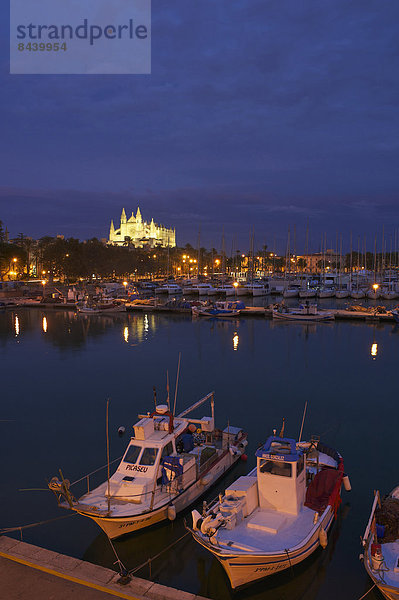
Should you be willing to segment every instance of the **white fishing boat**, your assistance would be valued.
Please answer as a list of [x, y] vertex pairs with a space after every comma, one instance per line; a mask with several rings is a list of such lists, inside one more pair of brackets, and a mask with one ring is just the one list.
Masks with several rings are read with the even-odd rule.
[[[60, 506], [74, 511], [95, 521], [110, 538], [116, 538], [167, 519], [173, 520], [177, 514], [195, 501], [225, 473], [241, 457], [247, 444], [246, 435], [241, 428], [228, 426], [222, 431], [215, 428], [214, 415], [214, 393], [212, 392], [175, 417], [165, 405], [157, 405], [155, 412], [139, 415], [139, 420], [134, 426], [134, 434], [115, 472], [102, 484], [76, 499], [69, 483], [60, 472], [61, 480], [55, 477], [49, 482], [49, 488], [55, 493]], [[191, 412], [206, 402], [210, 400], [211, 416], [198, 419], [186, 417]]]
[[375, 495], [370, 516], [362, 541], [364, 548], [363, 560], [366, 571], [385, 599], [390, 600], [399, 600], [399, 485], [388, 496], [381, 500], [379, 492], [375, 490]]
[[305, 289], [300, 289], [299, 292], [299, 297], [302, 298], [311, 298], [316, 297], [316, 295], [317, 289], [307, 288]]
[[296, 308], [288, 308], [283, 303], [276, 305], [272, 308], [272, 315], [273, 319], [300, 321], [325, 321], [334, 320], [335, 316], [333, 312], [327, 311], [319, 311], [317, 305], [306, 302], [306, 303]]
[[[193, 526], [189, 528], [195, 541], [213, 554], [225, 569], [233, 589], [249, 584], [302, 562], [320, 546], [327, 546], [327, 533], [333, 521], [341, 501], [340, 492], [344, 474], [343, 457], [336, 451], [317, 441], [298, 443], [293, 439], [276, 437], [275, 432], [256, 453], [257, 465], [247, 476], [241, 477], [226, 490], [215, 503], [205, 508], [202, 515], [196, 511], [192, 512]], [[346, 476], [347, 489], [351, 487]]]

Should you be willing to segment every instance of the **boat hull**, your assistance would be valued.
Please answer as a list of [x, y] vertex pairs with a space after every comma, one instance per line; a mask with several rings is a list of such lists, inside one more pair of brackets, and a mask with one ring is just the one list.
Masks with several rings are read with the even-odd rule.
[[218, 550], [212, 544], [204, 542], [200, 536], [195, 536], [198, 542], [199, 542], [216, 557], [223, 567], [229, 579], [232, 589], [240, 588], [292, 567], [293, 566], [302, 562], [312, 554], [320, 545], [319, 538], [319, 530], [321, 526], [327, 533], [334, 519], [334, 513], [332, 507], [328, 506], [314, 530], [303, 543], [292, 549], [284, 550], [277, 552], [261, 554], [257, 553], [251, 554], [247, 552], [243, 553], [229, 553]]
[[371, 562], [370, 551], [368, 550], [364, 557], [364, 565], [367, 572], [370, 577], [385, 599], [390, 600], [399, 600], [399, 588], [388, 585], [376, 576], [376, 572], [372, 570], [371, 566]]
[[[126, 534], [132, 533], [139, 530], [156, 524], [168, 519], [168, 502], [162, 506], [146, 513], [134, 514], [129, 516], [119, 517], [109, 517], [93, 514], [82, 509], [82, 505], [72, 508], [81, 515], [93, 519], [111, 540]], [[240, 458], [241, 454], [232, 455], [228, 450], [211, 468], [208, 472], [204, 473], [201, 478], [180, 494], [171, 500], [178, 514], [193, 503], [234, 465]]]
[[317, 315], [312, 314], [306, 315], [308, 314], [296, 314], [273, 311], [273, 319], [289, 321], [307, 321], [305, 322], [314, 321], [312, 322], [329, 321], [334, 320], [334, 313], [316, 314]]

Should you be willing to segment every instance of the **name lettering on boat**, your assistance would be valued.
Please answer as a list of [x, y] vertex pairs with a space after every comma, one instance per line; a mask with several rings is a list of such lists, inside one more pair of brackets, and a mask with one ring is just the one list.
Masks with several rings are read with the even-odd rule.
[[280, 570], [284, 567], [281, 565], [277, 565], [279, 566], [260, 567], [257, 567], [254, 572], [256, 573], [257, 572], [276, 571]]
[[285, 457], [280, 455], [270, 454], [264, 454], [263, 457], [267, 459], [283, 461], [285, 460]]
[[127, 465], [126, 468], [126, 470], [133, 471], [142, 472], [140, 473], [145, 473], [148, 471], [148, 467], [144, 466], [134, 465]]

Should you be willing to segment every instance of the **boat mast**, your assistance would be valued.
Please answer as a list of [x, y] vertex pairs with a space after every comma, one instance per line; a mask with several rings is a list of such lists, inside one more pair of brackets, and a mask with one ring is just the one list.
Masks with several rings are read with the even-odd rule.
[[109, 458], [110, 454], [109, 449], [109, 399], [107, 399], [106, 408], [106, 442], [107, 464], [107, 497], [108, 511], [108, 515], [110, 512], [110, 462]]

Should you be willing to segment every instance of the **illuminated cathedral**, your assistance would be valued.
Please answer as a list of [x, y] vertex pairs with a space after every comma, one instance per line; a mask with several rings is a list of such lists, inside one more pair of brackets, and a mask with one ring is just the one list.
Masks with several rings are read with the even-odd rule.
[[120, 227], [115, 229], [113, 221], [111, 221], [109, 240], [109, 244], [124, 246], [131, 245], [137, 248], [150, 247], [150, 248], [159, 247], [176, 247], [175, 229], [169, 229], [161, 225], [155, 224], [153, 218], [149, 224], [142, 219], [141, 213], [138, 207], [136, 217], [132, 211], [131, 217], [127, 219], [124, 207], [120, 219]]

